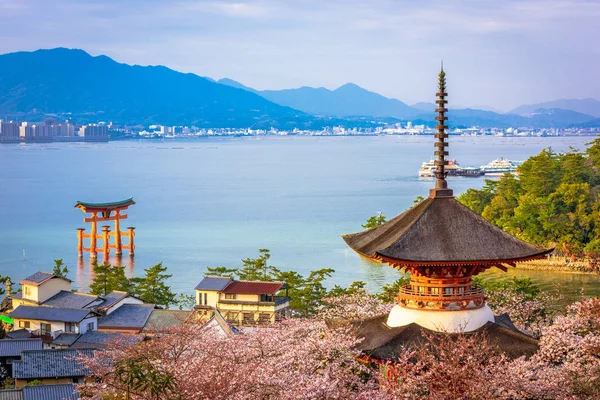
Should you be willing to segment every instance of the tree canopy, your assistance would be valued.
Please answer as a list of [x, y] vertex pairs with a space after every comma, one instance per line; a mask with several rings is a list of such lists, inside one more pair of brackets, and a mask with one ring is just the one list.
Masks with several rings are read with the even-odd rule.
[[600, 137], [587, 144], [587, 148], [583, 153], [572, 148], [566, 152], [556, 153], [550, 148], [542, 150], [539, 154], [531, 157], [520, 166], [518, 177], [506, 173], [497, 181], [487, 180], [482, 190], [468, 189], [458, 200], [499, 227], [524, 240], [544, 246], [553, 246], [568, 256], [574, 257], [590, 257], [596, 261], [600, 256], [600, 202], [598, 198], [600, 191]]

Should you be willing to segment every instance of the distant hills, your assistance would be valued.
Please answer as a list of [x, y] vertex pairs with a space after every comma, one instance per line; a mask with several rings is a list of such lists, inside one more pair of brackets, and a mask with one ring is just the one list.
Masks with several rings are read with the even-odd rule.
[[522, 115], [536, 112], [539, 109], [561, 109], [574, 111], [583, 114], [587, 114], [600, 119], [600, 101], [590, 98], [586, 99], [563, 99], [541, 103], [520, 106], [510, 111], [510, 113]]
[[217, 126], [238, 127], [261, 126], [295, 126], [299, 124], [311, 123], [313, 118], [300, 111], [273, 103], [256, 94], [226, 86], [193, 74], [181, 73], [162, 66], [144, 66], [120, 64], [105, 56], [93, 57], [83, 50], [58, 49], [11, 53], [0, 56], [0, 116], [28, 118], [51, 116], [75, 118], [79, 122], [112, 121], [133, 124], [147, 124], [158, 123], [170, 125], [180, 124], [213, 127]]
[[[127, 124], [195, 125], [200, 127], [319, 128], [326, 125], [371, 126], [377, 124], [409, 121], [435, 126], [435, 103], [418, 103], [411, 106], [399, 100], [383, 96], [350, 83], [335, 89], [304, 87], [293, 89], [258, 91], [234, 80], [225, 78], [218, 81], [189, 73], [183, 73], [161, 66], [145, 66], [121, 64], [105, 56], [92, 56], [82, 50], [59, 48], [0, 55], [0, 118], [41, 120], [47, 117], [71, 118], [77, 122], [110, 121]], [[536, 128], [582, 126], [592, 127], [600, 126], [600, 102], [593, 99], [579, 100], [562, 100], [518, 107], [508, 114], [472, 109], [450, 109], [450, 127], [474, 126], [489, 127], [529, 127]]]
[[247, 87], [239, 82], [229, 79], [220, 79], [219, 83], [247, 90], [258, 94], [275, 103], [297, 109], [313, 115], [341, 117], [356, 116], [391, 117], [402, 119], [411, 119], [422, 112], [398, 100], [385, 97], [362, 88], [352, 83], [348, 83], [334, 90], [323, 88], [301, 87], [296, 89], [270, 90], [258, 91]]
[[[232, 79], [225, 78], [218, 81], [219, 83], [246, 90], [258, 94], [275, 103], [288, 106], [314, 115], [344, 117], [357, 116], [390, 117], [403, 121], [411, 121], [432, 126], [436, 124], [434, 111], [437, 106], [433, 103], [423, 102], [414, 104], [410, 106], [398, 100], [382, 96], [351, 83], [346, 84], [334, 90], [323, 88], [302, 87], [296, 89], [270, 90], [258, 91]], [[549, 128], [549, 127], [564, 128], [594, 121], [594, 116], [568, 109], [552, 108], [537, 108], [521, 115], [513, 112], [506, 114], [490, 111], [474, 109], [454, 109], [450, 107], [449, 126], [454, 127], [468, 127], [473, 126], [507, 128], [516, 127]], [[595, 122], [591, 122], [594, 127]]]

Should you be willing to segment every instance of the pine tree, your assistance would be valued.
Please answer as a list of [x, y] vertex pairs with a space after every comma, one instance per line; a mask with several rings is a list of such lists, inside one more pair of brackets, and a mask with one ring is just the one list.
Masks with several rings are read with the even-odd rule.
[[170, 304], [177, 304], [176, 293], [171, 290], [171, 287], [166, 285], [165, 281], [172, 277], [172, 274], [166, 274], [167, 267], [163, 266], [161, 262], [150, 268], [144, 270], [146, 274], [144, 278], [134, 278], [131, 280], [135, 286], [135, 293], [137, 297], [147, 303], [159, 305], [163, 306], [168, 309]]

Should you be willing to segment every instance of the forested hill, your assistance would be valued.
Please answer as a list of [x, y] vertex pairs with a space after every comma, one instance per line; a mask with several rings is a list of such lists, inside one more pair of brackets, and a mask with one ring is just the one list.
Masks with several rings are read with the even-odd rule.
[[550, 149], [546, 149], [525, 161], [519, 169], [518, 177], [506, 173], [499, 181], [487, 180], [482, 190], [470, 189], [458, 198], [461, 202], [496, 225], [523, 240], [545, 246], [552, 246], [569, 256], [578, 257], [590, 257], [595, 260], [600, 259], [600, 202], [598, 197], [600, 193], [600, 138], [596, 138], [583, 153], [575, 150], [564, 153], [555, 153]]
[[313, 118], [300, 111], [273, 103], [253, 93], [217, 83], [194, 74], [178, 72], [162, 66], [145, 66], [121, 64], [105, 56], [94, 57], [82, 50], [58, 48], [31, 52], [20, 52], [0, 55], [0, 116], [50, 116], [74, 118], [78, 122], [112, 121], [131, 124], [140, 123], [144, 124], [159, 123], [169, 125], [180, 124], [213, 127], [230, 127], [293, 126], [311, 122]]

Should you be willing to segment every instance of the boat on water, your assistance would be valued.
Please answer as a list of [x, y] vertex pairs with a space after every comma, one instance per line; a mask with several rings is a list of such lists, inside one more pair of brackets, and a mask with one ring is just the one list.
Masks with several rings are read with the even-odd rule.
[[517, 169], [523, 162], [509, 160], [503, 157], [501, 157], [492, 161], [488, 164], [480, 167], [485, 175], [502, 175], [505, 173], [517, 174]]
[[[461, 167], [457, 160], [448, 160], [448, 165], [446, 165], [445, 170], [448, 174], [448, 176], [458, 176], [475, 177], [483, 175], [483, 173], [481, 169], [477, 167]], [[422, 163], [421, 167], [418, 173], [419, 177], [435, 177], [435, 173], [437, 172], [437, 167], [433, 158], [432, 160], [428, 161]]]

